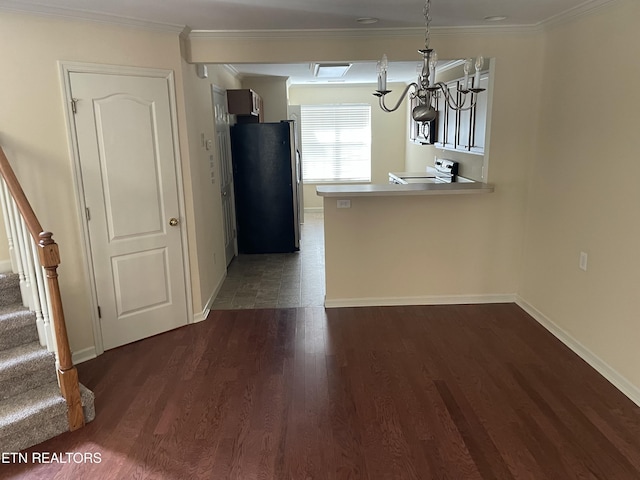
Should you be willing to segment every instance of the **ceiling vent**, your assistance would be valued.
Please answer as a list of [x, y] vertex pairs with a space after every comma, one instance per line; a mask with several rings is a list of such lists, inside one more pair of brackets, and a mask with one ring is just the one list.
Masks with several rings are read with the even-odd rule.
[[316, 63], [312, 65], [313, 72], [315, 77], [320, 78], [338, 78], [344, 76], [351, 66], [353, 64], [347, 63]]

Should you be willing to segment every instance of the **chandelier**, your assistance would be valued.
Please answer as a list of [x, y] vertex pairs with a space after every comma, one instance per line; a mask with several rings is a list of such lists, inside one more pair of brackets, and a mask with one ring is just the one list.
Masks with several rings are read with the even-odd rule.
[[[425, 20], [425, 48], [417, 51], [423, 56], [422, 65], [418, 67], [418, 80], [408, 85], [403, 92], [395, 106], [389, 108], [385, 103], [386, 95], [392, 92], [387, 89], [387, 77], [388, 61], [385, 54], [377, 64], [378, 80], [378, 88], [373, 94], [379, 97], [380, 108], [386, 112], [392, 112], [398, 109], [405, 97], [409, 94], [410, 99], [417, 99], [417, 104], [412, 111], [412, 118], [417, 122], [422, 123], [424, 128], [427, 122], [435, 120], [437, 116], [434, 106], [437, 95], [442, 94], [449, 108], [460, 111], [468, 110], [474, 107], [477, 101], [477, 95], [486, 89], [479, 88], [480, 74], [484, 64], [483, 56], [478, 57], [475, 62], [471, 59], [466, 59], [463, 65], [464, 77], [457, 91], [460, 95], [455, 98], [443, 82], [435, 82], [435, 74], [438, 58], [436, 51], [430, 48], [430, 29], [431, 17], [430, 12], [431, 0], [426, 0], [423, 12]], [[472, 64], [475, 68], [475, 79], [471, 79], [470, 75]]]

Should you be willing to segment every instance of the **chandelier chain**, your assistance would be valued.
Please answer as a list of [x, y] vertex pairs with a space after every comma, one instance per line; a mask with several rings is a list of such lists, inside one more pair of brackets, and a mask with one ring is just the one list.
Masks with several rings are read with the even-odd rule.
[[428, 123], [437, 119], [438, 113], [435, 107], [435, 99], [442, 95], [449, 109], [456, 111], [464, 111], [474, 109], [478, 101], [478, 95], [487, 89], [480, 87], [480, 76], [484, 60], [482, 56], [478, 57], [475, 66], [475, 80], [469, 77], [471, 60], [465, 62], [464, 78], [457, 82], [459, 86], [462, 81], [462, 86], [457, 88], [456, 99], [450, 92], [448, 87], [441, 81], [435, 81], [437, 58], [436, 52], [430, 48], [431, 0], [425, 0], [423, 11], [425, 27], [425, 50], [419, 50], [423, 57], [421, 67], [418, 72], [418, 80], [407, 85], [394, 107], [388, 107], [385, 103], [386, 95], [392, 92], [386, 87], [387, 73], [387, 61], [386, 54], [378, 65], [378, 88], [373, 95], [379, 96], [379, 104], [382, 110], [386, 112], [396, 111], [407, 96], [411, 99], [418, 99], [417, 105], [412, 108], [412, 116], [413, 120], [420, 123], [423, 131]]

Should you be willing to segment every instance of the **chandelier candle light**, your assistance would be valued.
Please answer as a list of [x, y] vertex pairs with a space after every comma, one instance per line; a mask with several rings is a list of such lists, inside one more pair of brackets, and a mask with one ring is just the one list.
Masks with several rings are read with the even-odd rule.
[[463, 66], [464, 78], [458, 92], [462, 94], [457, 99], [453, 98], [445, 84], [441, 82], [435, 82], [435, 74], [438, 58], [437, 53], [429, 47], [430, 39], [430, 29], [431, 17], [430, 12], [431, 0], [425, 0], [424, 14], [426, 30], [425, 35], [425, 48], [417, 51], [423, 56], [422, 65], [418, 66], [418, 81], [410, 84], [406, 87], [396, 105], [390, 109], [385, 103], [385, 97], [392, 91], [386, 89], [388, 64], [387, 56], [383, 55], [382, 60], [377, 63], [378, 83], [378, 88], [373, 94], [379, 97], [379, 105], [384, 112], [392, 112], [398, 109], [407, 94], [411, 99], [418, 98], [418, 105], [412, 110], [412, 117], [417, 122], [421, 122], [424, 129], [426, 123], [436, 119], [437, 114], [433, 105], [435, 99], [440, 91], [443, 95], [450, 109], [461, 111], [468, 110], [474, 107], [477, 101], [477, 95], [486, 89], [478, 88], [480, 81], [480, 74], [484, 64], [483, 56], [478, 57], [475, 62], [475, 77], [472, 84], [470, 75], [471, 67], [474, 63], [472, 59], [466, 59]]

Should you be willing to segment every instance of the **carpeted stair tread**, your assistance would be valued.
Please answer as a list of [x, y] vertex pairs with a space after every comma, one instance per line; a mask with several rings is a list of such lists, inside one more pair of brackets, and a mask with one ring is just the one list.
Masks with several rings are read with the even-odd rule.
[[12, 318], [17, 317], [24, 317], [35, 318], [35, 314], [26, 307], [19, 303], [13, 304], [0, 304], [0, 323], [9, 322]]
[[47, 384], [12, 397], [0, 402], [0, 439], [5, 436], [9, 427], [23, 420], [40, 416], [44, 413], [48, 413], [52, 415], [66, 411], [65, 399], [61, 395], [57, 382], [55, 380]]
[[38, 340], [37, 328], [35, 322], [35, 314], [21, 305], [12, 305], [10, 306], [0, 306], [0, 351], [21, 345], [26, 343], [30, 343]]
[[31, 343], [0, 351], [0, 401], [34, 388], [40, 385], [56, 380], [55, 367], [55, 356], [44, 348], [37, 342]]
[[20, 304], [14, 304], [12, 305], [0, 305], [0, 334], [4, 333], [11, 329], [32, 324], [35, 326], [35, 313]]
[[[58, 385], [55, 381], [32, 390], [10, 398], [0, 402], [0, 452], [14, 452], [42, 442], [48, 439], [68, 431], [67, 409], [65, 400], [60, 393]], [[92, 421], [95, 415], [93, 393], [84, 386], [80, 385], [81, 396], [86, 422]]]
[[[68, 431], [67, 406], [58, 386], [55, 365], [55, 356], [40, 345], [35, 314], [23, 306], [18, 274], [0, 272], [0, 452], [16, 452], [47, 440]], [[84, 386], [80, 385], [81, 398], [86, 422], [92, 421], [95, 416], [94, 394]]]
[[53, 367], [52, 371], [55, 372], [55, 357], [53, 353], [49, 352], [36, 341], [31, 343], [22, 345], [5, 350], [0, 352], [0, 382], [10, 378], [21, 376], [29, 372], [45, 367]]
[[21, 294], [18, 274], [10, 273], [0, 273], [0, 304], [6, 304], [21, 303]]

